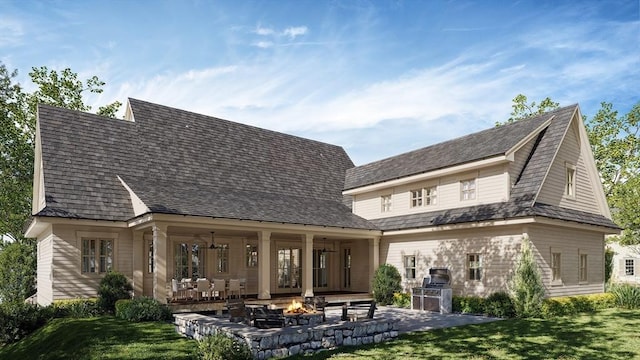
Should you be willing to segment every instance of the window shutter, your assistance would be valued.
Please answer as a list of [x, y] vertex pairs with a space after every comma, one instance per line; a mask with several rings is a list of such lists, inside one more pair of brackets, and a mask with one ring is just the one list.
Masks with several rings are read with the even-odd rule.
[[624, 277], [625, 275], [625, 259], [623, 258], [622, 257], [619, 261], [618, 272], [618, 276], [620, 277]]
[[640, 278], [640, 259], [636, 258], [634, 260], [634, 275], [636, 278]]

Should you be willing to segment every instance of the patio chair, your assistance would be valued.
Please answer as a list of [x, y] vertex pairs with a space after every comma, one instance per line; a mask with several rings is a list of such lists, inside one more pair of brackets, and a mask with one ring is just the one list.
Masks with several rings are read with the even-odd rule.
[[209, 280], [205, 278], [200, 278], [196, 280], [196, 292], [197, 300], [200, 300], [200, 297], [204, 294], [202, 293], [206, 294], [207, 301], [211, 299], [211, 292], [212, 294], [211, 284]]
[[233, 294], [236, 293], [238, 294], [238, 298], [242, 297], [241, 296], [240, 289], [240, 280], [238, 279], [230, 279], [229, 282], [228, 294], [229, 298], [233, 297]]
[[245, 298], [246, 296], [246, 278], [240, 278], [239, 281], [241, 297], [242, 297], [243, 293]]
[[217, 297], [221, 299], [225, 299], [226, 297], [226, 283], [225, 279], [213, 279], [213, 287], [212, 291], [214, 297]]

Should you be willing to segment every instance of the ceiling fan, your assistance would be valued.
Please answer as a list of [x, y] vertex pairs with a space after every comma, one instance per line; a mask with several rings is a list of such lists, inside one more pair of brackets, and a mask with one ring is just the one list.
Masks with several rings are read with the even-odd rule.
[[325, 254], [326, 253], [331, 253], [336, 252], [335, 250], [327, 249], [326, 246], [326, 237], [324, 237], [323, 240], [323, 245], [324, 245], [322, 249], [321, 248], [321, 253]]

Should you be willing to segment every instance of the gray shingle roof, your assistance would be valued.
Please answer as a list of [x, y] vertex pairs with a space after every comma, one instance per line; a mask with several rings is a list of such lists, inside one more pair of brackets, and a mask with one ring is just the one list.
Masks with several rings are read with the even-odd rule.
[[484, 159], [504, 154], [541, 125], [551, 117], [561, 112], [577, 108], [574, 105], [506, 125], [496, 127], [451, 140], [353, 168], [347, 170], [345, 185], [346, 190], [427, 172]]
[[537, 203], [532, 206], [525, 202], [518, 202], [510, 202], [486, 204], [482, 205], [423, 213], [369, 220], [384, 231], [415, 229], [434, 226], [509, 219], [537, 216], [598, 226], [614, 229], [620, 229], [617, 225], [604, 216], [545, 204]]
[[46, 208], [37, 215], [110, 220], [127, 220], [134, 217], [129, 195], [116, 176], [121, 177], [134, 192], [154, 212], [364, 229], [376, 229], [372, 224], [353, 214], [343, 203], [344, 172], [354, 165], [341, 147], [137, 100], [129, 99], [136, 122], [103, 118], [93, 115], [47, 106], [40, 106], [40, 125], [43, 149]]
[[[382, 230], [400, 230], [442, 225], [525, 217], [538, 216], [616, 229], [621, 229], [605, 216], [534, 202], [560, 145], [577, 109], [577, 105], [565, 107], [519, 122], [453, 140], [454, 148], [481, 141], [508, 144], [502, 147], [491, 145], [480, 145], [477, 160], [484, 158], [489, 154], [495, 155], [502, 154], [527, 135], [525, 131], [532, 131], [552, 117], [552, 121], [537, 137], [536, 144], [531, 151], [529, 160], [512, 188], [510, 201], [475, 206], [370, 220]], [[441, 151], [439, 147], [427, 147], [420, 155], [437, 154]], [[505, 133], [517, 134], [518, 139], [503, 138]], [[400, 155], [394, 158], [401, 160], [404, 155]]]

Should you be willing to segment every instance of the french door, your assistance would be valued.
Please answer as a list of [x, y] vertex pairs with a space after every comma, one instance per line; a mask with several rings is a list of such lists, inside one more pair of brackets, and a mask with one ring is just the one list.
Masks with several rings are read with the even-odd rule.
[[300, 289], [302, 281], [301, 276], [301, 258], [302, 250], [299, 248], [280, 248], [277, 252], [277, 286], [281, 289]]
[[351, 259], [352, 261], [351, 254], [351, 249], [348, 247], [342, 249], [341, 259], [342, 271], [342, 290], [349, 290], [351, 287]]

